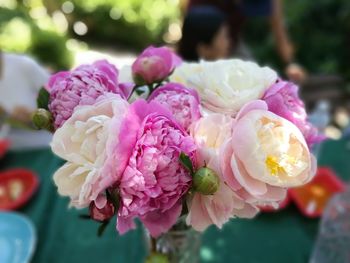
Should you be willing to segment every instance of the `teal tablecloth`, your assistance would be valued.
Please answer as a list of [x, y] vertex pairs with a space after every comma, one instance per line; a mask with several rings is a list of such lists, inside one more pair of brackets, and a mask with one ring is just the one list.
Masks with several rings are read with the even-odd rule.
[[[39, 191], [27, 206], [20, 211], [32, 219], [37, 228], [38, 240], [37, 249], [33, 261], [35, 263], [75, 263], [79, 262], [130, 263], [142, 263], [146, 252], [143, 243], [142, 229], [138, 229], [120, 237], [114, 229], [114, 224], [109, 225], [104, 236], [99, 239], [96, 235], [98, 225], [93, 222], [79, 219], [78, 215], [85, 212], [72, 209], [67, 210], [68, 199], [59, 197], [52, 180], [52, 174], [63, 162], [54, 156], [49, 149], [40, 150], [19, 152], [10, 152], [0, 163], [0, 170], [21, 167], [28, 168], [38, 173], [41, 183]], [[201, 254], [203, 263], [237, 262], [241, 263], [289, 263], [308, 262], [318, 228], [318, 220], [303, 218], [292, 204], [286, 209], [278, 213], [262, 214], [253, 220], [233, 220], [221, 230], [212, 227], [204, 233]], [[350, 152], [345, 141], [333, 141], [324, 144], [319, 161], [320, 165], [329, 165], [344, 179], [350, 180]]]

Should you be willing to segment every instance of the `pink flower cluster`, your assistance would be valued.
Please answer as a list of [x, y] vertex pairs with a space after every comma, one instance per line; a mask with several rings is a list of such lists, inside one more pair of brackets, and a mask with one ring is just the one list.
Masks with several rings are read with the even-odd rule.
[[[304, 106], [298, 95], [298, 88], [292, 83], [279, 80], [275, 82], [277, 74], [271, 70], [238, 60], [221, 62], [230, 72], [223, 72], [223, 79], [216, 79], [216, 74], [210, 75], [210, 69], [221, 70], [209, 62], [185, 66], [179, 71], [187, 74], [176, 77], [183, 84], [166, 81], [180, 63], [180, 59], [170, 49], [149, 47], [136, 60], [128, 72], [121, 70], [124, 80], [119, 81], [118, 70], [105, 60], [79, 67], [71, 71], [58, 73], [51, 77], [48, 87], [50, 96], [49, 109], [53, 117], [56, 130], [53, 137], [52, 150], [68, 162], [53, 175], [60, 194], [70, 197], [72, 206], [79, 208], [90, 207], [90, 217], [102, 223], [117, 215], [117, 230], [122, 234], [136, 227], [134, 221], [138, 217], [154, 238], [170, 230], [182, 214], [188, 210], [186, 223], [201, 232], [213, 224], [219, 227], [234, 217], [253, 218], [259, 211], [259, 206], [267, 204], [277, 207], [285, 197], [288, 188], [303, 185], [312, 179], [316, 168], [316, 163], [309, 147], [322, 139], [308, 121]], [[203, 96], [219, 107], [208, 108], [202, 100]], [[140, 97], [132, 92], [141, 87], [149, 90]], [[225, 91], [236, 102], [231, 105], [225, 95]], [[248, 102], [241, 106], [241, 97]], [[198, 86], [205, 80], [205, 87]], [[265, 76], [264, 72], [269, 72], [269, 78]], [[244, 68], [244, 78], [241, 72]]]

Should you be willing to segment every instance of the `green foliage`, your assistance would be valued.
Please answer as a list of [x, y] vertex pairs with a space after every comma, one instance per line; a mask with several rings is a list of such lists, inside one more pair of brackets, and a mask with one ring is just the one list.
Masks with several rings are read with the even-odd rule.
[[23, 8], [11, 9], [0, 7], [0, 49], [9, 52], [30, 53], [40, 61], [51, 67], [55, 70], [70, 68], [72, 61], [72, 55], [66, 46], [66, 37], [55, 31], [55, 28], [50, 28], [44, 29], [39, 26], [37, 21], [30, 17], [27, 10]]
[[41, 88], [38, 95], [37, 100], [37, 107], [40, 108], [48, 110], [48, 107], [50, 95], [48, 91], [44, 88]]
[[[350, 1], [346, 0], [320, 0], [316, 1], [294, 0], [292, 1], [284, 1], [285, 5], [286, 21], [290, 36], [296, 48], [296, 60], [303, 65], [312, 73], [322, 73], [339, 74], [350, 79], [350, 68], [347, 63], [350, 59]], [[256, 18], [248, 25], [246, 37], [249, 44], [258, 60], [263, 63], [271, 62], [272, 66], [282, 69], [282, 64], [276, 54], [274, 42], [271, 36], [267, 19], [261, 18]]]
[[66, 44], [66, 38], [52, 31], [46, 31], [35, 29], [34, 28], [32, 38], [32, 44], [28, 51], [33, 54], [35, 54], [38, 59], [47, 65], [49, 65], [53, 68], [57, 70], [66, 69], [71, 67], [72, 61], [72, 56], [71, 52], [67, 49]]
[[179, 159], [181, 163], [191, 174], [193, 177], [194, 171], [194, 170], [192, 162], [189, 156], [182, 152], [181, 153], [179, 157]]
[[[74, 0], [71, 2], [75, 5], [74, 11], [70, 16], [70, 21], [83, 21], [88, 27], [88, 33], [82, 39], [95, 42], [104, 41], [104, 45], [107, 41], [111, 45], [124, 45], [132, 48], [141, 49], [151, 44], [158, 44], [163, 42], [162, 37], [167, 30], [170, 23], [179, 19], [180, 13], [176, 0], [120, 0], [116, 1], [112, 0]], [[62, 4], [65, 1], [61, 0]]]

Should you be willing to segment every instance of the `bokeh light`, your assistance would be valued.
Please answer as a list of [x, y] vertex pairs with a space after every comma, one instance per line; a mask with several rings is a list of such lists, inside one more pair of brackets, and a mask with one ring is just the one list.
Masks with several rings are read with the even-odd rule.
[[86, 24], [81, 21], [78, 21], [74, 23], [73, 28], [74, 32], [78, 35], [82, 36], [86, 34], [88, 32], [88, 28]]

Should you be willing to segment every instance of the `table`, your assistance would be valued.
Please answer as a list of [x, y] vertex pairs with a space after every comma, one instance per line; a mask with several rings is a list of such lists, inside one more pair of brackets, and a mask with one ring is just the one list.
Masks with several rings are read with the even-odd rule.
[[[0, 170], [18, 167], [28, 168], [38, 173], [41, 183], [39, 191], [29, 204], [20, 211], [32, 219], [37, 228], [38, 240], [37, 249], [33, 261], [35, 263], [74, 263], [78, 262], [131, 263], [142, 263], [146, 253], [143, 241], [143, 235], [141, 227], [123, 236], [119, 236], [115, 230], [115, 224], [109, 224], [103, 237], [99, 238], [96, 235], [98, 224], [91, 221], [81, 219], [77, 216], [88, 212], [71, 209], [67, 209], [69, 199], [59, 197], [52, 180], [52, 174], [64, 162], [52, 154], [49, 149], [39, 149], [41, 150], [9, 152], [0, 162]], [[289, 263], [308, 262], [317, 233], [319, 219], [308, 219], [301, 216], [293, 204], [286, 209], [276, 213], [262, 214], [253, 220], [245, 220], [235, 219], [224, 226], [221, 231], [212, 226], [204, 233], [201, 253], [202, 263], [238, 262], [251, 263], [270, 263], [279, 262]], [[324, 142], [319, 160], [320, 165], [329, 165], [336, 171], [339, 176], [346, 180], [350, 180], [350, 144], [344, 140]]]

